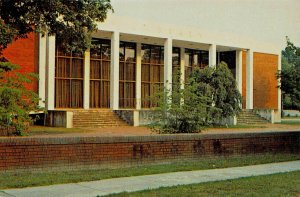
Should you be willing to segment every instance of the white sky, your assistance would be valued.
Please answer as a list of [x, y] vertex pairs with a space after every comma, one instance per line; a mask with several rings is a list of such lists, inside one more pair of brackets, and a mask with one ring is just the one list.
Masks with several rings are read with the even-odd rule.
[[153, 21], [175, 25], [180, 25], [177, 21], [184, 21], [186, 26], [192, 26], [201, 29], [205, 28], [214, 31], [240, 34], [244, 36], [254, 37], [258, 40], [262, 40], [280, 44], [283, 48], [285, 45], [285, 36], [288, 35], [293, 43], [300, 47], [300, 0], [112, 0], [112, 4], [117, 15], [122, 16], [142, 18]]

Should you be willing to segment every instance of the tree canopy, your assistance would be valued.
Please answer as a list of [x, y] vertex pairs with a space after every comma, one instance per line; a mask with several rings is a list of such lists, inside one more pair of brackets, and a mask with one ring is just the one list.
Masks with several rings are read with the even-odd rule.
[[26, 84], [31, 83], [38, 77], [31, 73], [24, 73], [16, 72], [20, 67], [9, 62], [2, 56], [2, 52], [12, 42], [20, 38], [26, 38], [30, 32], [38, 32], [42, 34], [55, 35], [59, 47], [66, 51], [74, 51], [81, 52], [86, 50], [90, 45], [91, 41], [90, 36], [93, 31], [97, 29], [96, 22], [102, 22], [106, 19], [108, 11], [113, 9], [109, 0], [19, 0], [0, 0], [0, 130], [6, 130], [7, 132], [12, 128], [14, 129], [13, 133], [19, 135], [27, 128], [28, 124], [32, 122], [32, 118], [29, 115], [30, 112], [40, 110], [38, 105], [39, 99], [36, 93], [26, 88]]
[[284, 68], [289, 67], [291, 66], [297, 68], [295, 69], [300, 69], [300, 47], [295, 46], [290, 40], [287, 36], [286, 38], [287, 46], [285, 48], [282, 52], [282, 67]]
[[221, 124], [226, 119], [236, 115], [240, 112], [241, 96], [237, 88], [236, 81], [233, 75], [225, 62], [221, 62], [216, 68], [211, 67], [207, 67], [203, 69], [195, 69], [188, 78], [183, 89], [181, 88], [180, 73], [174, 75], [175, 79], [172, 85], [172, 94], [169, 94], [169, 90], [164, 90], [155, 96], [153, 99], [157, 105], [153, 118], [154, 122], [153, 126], [154, 130], [157, 130], [162, 133], [182, 133], [199, 132], [202, 128], [210, 125]]
[[43, 34], [47, 33], [50, 35], [57, 35], [57, 43], [63, 48], [67, 50], [75, 50], [84, 51], [90, 44], [90, 35], [96, 28], [96, 22], [102, 22], [106, 19], [108, 10], [113, 10], [109, 0], [21, 0], [0, 0], [0, 54], [6, 48], [8, 44], [17, 39], [26, 37], [31, 31], [39, 32]]
[[283, 104], [283, 108], [286, 109], [296, 109], [300, 110], [300, 48], [295, 46], [290, 40], [287, 36], [287, 44], [286, 48], [282, 51], [282, 69], [278, 76], [280, 79], [281, 77], [281, 83], [280, 87], [282, 91]]

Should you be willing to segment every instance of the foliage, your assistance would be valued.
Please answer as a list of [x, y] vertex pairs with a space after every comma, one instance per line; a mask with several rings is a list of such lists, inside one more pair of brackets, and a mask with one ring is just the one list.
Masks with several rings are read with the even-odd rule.
[[282, 68], [281, 72], [278, 73], [278, 78], [282, 79], [281, 80], [281, 84], [280, 87], [282, 91], [283, 107], [285, 109], [296, 109], [300, 110], [300, 48], [295, 46], [294, 45], [289, 39], [287, 36], [287, 44], [286, 48], [282, 52]]
[[26, 89], [26, 84], [29, 84], [38, 78], [34, 74], [30, 73], [23, 74], [15, 71], [20, 67], [5, 61], [0, 67], [0, 130], [8, 132], [13, 128], [13, 134], [17, 135], [21, 135], [23, 131], [27, 129], [28, 125], [33, 121], [28, 112], [40, 110], [38, 106], [39, 98], [37, 94], [31, 90]]
[[35, 31], [43, 33], [43, 34], [56, 35], [57, 41], [61, 48], [68, 50], [77, 49], [75, 50], [84, 51], [90, 44], [90, 33], [97, 29], [96, 22], [102, 22], [106, 19], [108, 10], [113, 10], [109, 0], [72, 0], [68, 1], [62, 0], [49, 0], [45, 1], [35, 0], [0, 0], [0, 52], [7, 47], [7, 45], [15, 39], [26, 37], [28, 33]]
[[300, 69], [300, 48], [295, 46], [290, 40], [287, 36], [286, 38], [287, 45], [286, 47], [282, 52], [282, 61], [283, 65], [281, 66], [285, 67], [288, 64], [292, 65], [298, 69]]
[[169, 90], [161, 91], [160, 93], [156, 94], [154, 99], [158, 106], [155, 109], [154, 117], [153, 119], [158, 121], [153, 122], [152, 129], [156, 130], [162, 133], [181, 133], [188, 132], [186, 133], [194, 132], [198, 132], [202, 127], [204, 125], [206, 105], [206, 95], [199, 97], [192, 91], [197, 89], [198, 85], [194, 84], [193, 86], [188, 86], [183, 90], [172, 91], [171, 95]]
[[300, 190], [300, 171], [295, 171], [291, 172], [287, 172], [274, 174], [255, 176], [235, 179], [208, 182], [204, 183], [198, 183], [187, 185], [180, 185], [169, 187], [162, 187], [155, 189], [149, 189], [140, 191], [132, 192], [126, 192], [108, 195], [105, 197], [137, 197], [144, 196], [142, 197], [165, 196], [179, 197], [186, 196], [190, 197], [209, 196], [221, 197], [224, 196], [233, 197], [233, 196], [256, 197], [261, 197], [263, 196], [268, 197], [279, 196], [294, 197], [299, 196]]
[[3, 50], [7, 48], [7, 45], [20, 38], [26, 38], [29, 33], [34, 32], [51, 35], [56, 35], [57, 45], [65, 51], [74, 51], [81, 52], [86, 50], [91, 45], [91, 33], [97, 29], [97, 22], [102, 22], [107, 18], [107, 13], [112, 7], [109, 0], [72, 0], [68, 1], [62, 0], [49, 0], [45, 1], [35, 0], [0, 0], [0, 73], [1, 77], [0, 92], [0, 127], [8, 128], [12, 127], [16, 127], [16, 134], [20, 134], [25, 128], [25, 124], [32, 121], [29, 117], [29, 112], [38, 109], [38, 97], [34, 92], [26, 90], [24, 84], [31, 83], [35, 76], [32, 74], [22, 74], [14, 72], [18, 67], [10, 63], [2, 56]]
[[101, 167], [95, 168], [87, 166], [83, 168], [79, 166], [72, 168], [72, 170], [68, 170], [68, 168], [59, 168], [59, 170], [51, 170], [49, 169], [41, 171], [24, 171], [16, 173], [15, 171], [0, 171], [0, 189], [29, 187], [36, 186], [70, 183], [88, 181], [100, 180], [121, 177], [125, 177], [145, 175], [174, 172], [211, 169], [234, 167], [278, 162], [298, 160], [300, 159], [300, 154], [276, 154], [260, 154], [237, 156], [215, 157], [204, 157], [203, 159], [195, 160], [191, 160], [187, 159], [163, 164], [150, 164], [127, 167], [125, 166], [120, 166], [120, 168], [105, 168]]
[[241, 96], [237, 89], [236, 82], [231, 72], [228, 68], [226, 64], [223, 62], [215, 68], [207, 67], [203, 69], [197, 69], [192, 72], [188, 79], [184, 89], [181, 88], [180, 73], [173, 76], [176, 78], [173, 83], [173, 88], [172, 93], [166, 89], [156, 95], [152, 98], [158, 105], [155, 109], [156, 113], [153, 113], [153, 118], [154, 122], [151, 128], [161, 133], [184, 133], [199, 132], [203, 127], [215, 124], [220, 124], [222, 120], [238, 114], [240, 110]]
[[[207, 84], [211, 90], [212, 106], [213, 104], [214, 109], [211, 114], [213, 117], [212, 121], [216, 122], [221, 121], [221, 119], [230, 117], [240, 112], [241, 95], [238, 91], [236, 81], [231, 71], [227, 66], [226, 62], [221, 62], [216, 68], [212, 68], [208, 67], [202, 70], [196, 70], [192, 75], [193, 79], [194, 78], [196, 83], [200, 83]], [[198, 89], [195, 93], [201, 94], [204, 91]]]

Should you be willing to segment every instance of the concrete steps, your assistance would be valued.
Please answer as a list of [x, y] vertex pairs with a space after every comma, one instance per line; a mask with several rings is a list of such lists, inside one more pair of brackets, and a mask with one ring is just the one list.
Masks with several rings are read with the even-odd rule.
[[247, 125], [258, 124], [265, 124], [270, 123], [267, 120], [254, 113], [252, 110], [243, 110], [239, 115], [237, 118], [237, 124]]
[[128, 124], [123, 120], [115, 113], [114, 114], [113, 110], [107, 109], [101, 109], [97, 110], [79, 110], [73, 111], [73, 127], [76, 128], [86, 128], [109, 127], [128, 126]]

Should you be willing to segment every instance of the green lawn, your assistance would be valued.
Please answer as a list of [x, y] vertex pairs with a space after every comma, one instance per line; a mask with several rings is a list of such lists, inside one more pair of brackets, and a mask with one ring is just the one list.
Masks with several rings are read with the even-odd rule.
[[137, 167], [133, 167], [113, 169], [80, 169], [72, 171], [68, 170], [38, 172], [33, 171], [19, 172], [21, 171], [0, 172], [0, 189], [11, 188], [17, 188], [33, 186], [47, 185], [65, 183], [72, 183], [77, 182], [97, 180], [120, 177], [124, 177], [171, 172], [182, 171], [186, 171], [206, 169], [223, 168], [230, 167], [251, 165], [285, 161], [300, 160], [300, 154], [265, 154], [263, 155], [252, 155], [240, 157], [222, 157], [199, 160], [200, 161], [184, 161], [158, 165], [146, 165]]
[[284, 119], [300, 119], [300, 116], [283, 116], [285, 117], [281, 117]]
[[[89, 130], [88, 128], [84, 129], [80, 128], [70, 128], [56, 127], [38, 126], [30, 126], [29, 131], [30, 132], [24, 134], [28, 136], [40, 135], [59, 134], [72, 133], [72, 132], [76, 133], [80, 133], [89, 132]], [[248, 128], [266, 128], [266, 126], [262, 125], [229, 125], [227, 126], [217, 126], [207, 127], [207, 129], [212, 128], [231, 128], [235, 129]]]
[[191, 197], [196, 196], [247, 196], [255, 197], [268, 196], [300, 196], [300, 170], [295, 172], [284, 173], [278, 174], [245, 178], [223, 181], [205, 183], [189, 185], [172, 187], [161, 188], [152, 190], [146, 190], [138, 192], [130, 193], [120, 193], [122, 194], [108, 195], [111, 197], [138, 197], [142, 196], [145, 197], [152, 197], [156, 196], [159, 197], [163, 196], [178, 197], [187, 196]]
[[211, 127], [206, 127], [209, 128], [231, 128], [235, 129], [250, 128], [267, 128], [267, 126], [263, 125], [241, 125], [237, 124], [239, 125], [232, 125], [224, 126], [226, 125], [218, 126], [215, 125]]
[[283, 120], [279, 123], [276, 124], [281, 124], [294, 125], [300, 125], [300, 121], [296, 120]]
[[70, 128], [56, 127], [38, 126], [30, 126], [28, 134], [29, 136], [31, 135], [52, 134], [58, 134], [74, 132], [85, 132], [86, 130], [78, 128]]

